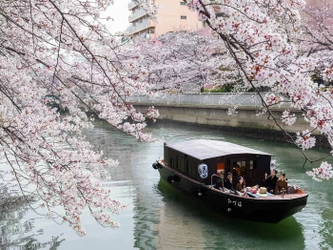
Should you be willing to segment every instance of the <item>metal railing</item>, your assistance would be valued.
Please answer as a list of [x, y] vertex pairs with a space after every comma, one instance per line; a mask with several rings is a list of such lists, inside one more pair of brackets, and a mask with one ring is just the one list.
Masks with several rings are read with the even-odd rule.
[[140, 8], [141, 9], [135, 10], [135, 12], [131, 15], [129, 16], [128, 21], [131, 22], [147, 14], [145, 10]]
[[135, 2], [131, 1], [128, 5], [128, 9], [130, 10], [137, 6], [138, 4]]
[[138, 31], [146, 29], [150, 27], [151, 25], [152, 27], [152, 23], [151, 19], [147, 18], [148, 19], [145, 19], [141, 22], [135, 22], [135, 25], [131, 24], [133, 25], [129, 26], [128, 30], [127, 30], [129, 34], [132, 34], [138, 32]]

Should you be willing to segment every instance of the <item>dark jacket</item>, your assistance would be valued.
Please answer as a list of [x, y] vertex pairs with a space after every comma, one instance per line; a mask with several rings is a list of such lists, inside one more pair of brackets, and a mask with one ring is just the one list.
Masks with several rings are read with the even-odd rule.
[[272, 191], [270, 190], [275, 190], [276, 185], [278, 178], [277, 176], [269, 176], [265, 181], [264, 179], [265, 185], [266, 187], [268, 192]]
[[232, 183], [229, 179], [225, 179], [224, 183], [224, 187], [228, 189], [233, 189], [233, 187]]

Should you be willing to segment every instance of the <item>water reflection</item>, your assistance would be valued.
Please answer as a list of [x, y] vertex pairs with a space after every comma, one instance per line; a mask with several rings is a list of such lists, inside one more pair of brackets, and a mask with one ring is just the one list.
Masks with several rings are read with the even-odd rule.
[[[43, 232], [42, 230], [34, 231], [34, 219], [25, 219], [25, 216], [29, 210], [29, 207], [27, 203], [24, 198], [16, 198], [13, 197], [9, 198], [2, 198], [2, 202], [0, 206], [0, 249], [6, 249], [10, 250], [19, 249], [49, 249], [56, 250], [64, 240], [61, 236], [52, 236], [52, 240], [45, 242], [41, 242], [37, 239]], [[2, 188], [2, 192], [1, 193], [2, 197], [9, 197], [9, 193]]]
[[[292, 144], [263, 140], [255, 140], [242, 136], [237, 136], [233, 134], [225, 133], [220, 129], [205, 129], [196, 126], [174, 123], [166, 123], [162, 125], [153, 126], [152, 132], [167, 141], [174, 141], [187, 140], [195, 138], [220, 139], [237, 143], [271, 153], [278, 162], [278, 169], [286, 172], [290, 183], [302, 187], [310, 193], [307, 207], [301, 212], [277, 224], [266, 224], [254, 222], [249, 222], [220, 216], [196, 203], [186, 196], [179, 196], [178, 191], [166, 189], [159, 181], [158, 188], [162, 197], [159, 208], [145, 213], [153, 213], [155, 217], [159, 218], [159, 222], [155, 227], [155, 248], [160, 249], [276, 249], [319, 249], [328, 249], [332, 247], [332, 218], [326, 215], [331, 213], [331, 205], [333, 197], [322, 196], [332, 189], [332, 181], [320, 184], [316, 183], [309, 178], [302, 167], [304, 160], [300, 152]], [[309, 151], [310, 158], [316, 158], [327, 154], [328, 150], [324, 149]], [[305, 165], [309, 169], [316, 167], [319, 163], [312, 164]], [[317, 209], [319, 205], [324, 212], [320, 213]], [[332, 164], [332, 157], [328, 159]], [[158, 146], [163, 147], [162, 143]], [[319, 186], [321, 190], [317, 190]]]
[[160, 216], [162, 218], [157, 226], [159, 233], [156, 237], [156, 242], [161, 244], [156, 246], [160, 249], [185, 249], [184, 246], [188, 246], [191, 249], [277, 249], [281, 248], [288, 249], [286, 246], [293, 246], [293, 249], [304, 249], [304, 237], [302, 232], [300, 222], [299, 224], [293, 216], [277, 224], [268, 224], [241, 220], [224, 216], [216, 212], [209, 210], [198, 201], [198, 199], [186, 196], [176, 190], [167, 183], [162, 180], [159, 181], [158, 188], [163, 196], [163, 202], [161, 206]]
[[[333, 197], [323, 195], [332, 188], [330, 181], [319, 185], [306, 176], [302, 167], [304, 159], [298, 150], [290, 144], [264, 140], [251, 139], [239, 134], [225, 133], [222, 129], [206, 128], [179, 123], [162, 123], [152, 124], [149, 128], [153, 135], [162, 140], [152, 143], [137, 143], [132, 138], [114, 131], [101, 122], [97, 124], [96, 130], [89, 132], [89, 138], [98, 137], [95, 142], [102, 141], [104, 152], [110, 157], [120, 160], [120, 165], [109, 170], [113, 181], [129, 181], [128, 185], [133, 186], [133, 226], [134, 248], [145, 249], [277, 249], [329, 249], [332, 245], [332, 223], [330, 209]], [[279, 170], [285, 171], [290, 182], [303, 188], [309, 192], [308, 204], [303, 211], [277, 224], [266, 224], [239, 220], [221, 216], [201, 205], [190, 197], [184, 195], [175, 190], [166, 183], [161, 182], [157, 171], [151, 169], [151, 163], [163, 156], [163, 141], [169, 142], [192, 139], [199, 138], [225, 140], [271, 153], [277, 161]], [[320, 157], [329, 151], [321, 149], [316, 151], [310, 151], [310, 157]], [[121, 241], [117, 246], [121, 249]], [[308, 164], [308, 168], [315, 167]]]
[[323, 239], [321, 243], [320, 241], [320, 245], [321, 249], [333, 249], [333, 213], [332, 209], [330, 209], [326, 208], [323, 212], [322, 210], [322, 218], [323, 218], [321, 230], [319, 232], [322, 236]]
[[160, 194], [163, 198], [160, 207], [154, 212], [160, 217], [159, 223], [155, 227], [159, 233], [155, 237], [157, 242], [156, 247], [159, 249], [184, 249], [184, 246], [189, 246], [193, 249], [204, 249], [206, 246], [206, 237], [204, 237], [204, 225], [201, 220], [200, 214], [198, 214], [198, 210], [191, 206], [191, 202], [187, 197], [180, 193], [179, 193], [162, 180], [160, 180], [157, 187]]
[[[1, 221], [0, 249], [74, 249], [87, 250], [96, 249], [100, 250], [109, 249], [125, 250], [136, 249], [148, 250], [153, 249], [254, 249], [283, 249], [287, 250], [310, 249], [333, 249], [333, 213], [331, 209], [333, 201], [333, 195], [329, 190], [333, 189], [333, 182], [316, 183], [306, 176], [302, 168], [303, 158], [299, 151], [289, 144], [257, 139], [250, 139], [240, 134], [227, 132], [222, 129], [207, 128], [179, 123], [163, 122], [152, 124], [148, 129], [157, 138], [162, 140], [151, 143], [139, 143], [134, 138], [120, 133], [101, 121], [96, 121], [94, 130], [85, 131], [86, 136], [96, 148], [104, 151], [105, 156], [119, 160], [119, 166], [108, 168], [111, 180], [102, 184], [106, 187], [110, 187], [112, 197], [128, 205], [127, 209], [118, 215], [113, 216], [114, 220], [120, 222], [121, 228], [114, 230], [99, 227], [91, 218], [88, 211], [83, 216], [83, 225], [89, 234], [83, 238], [78, 237], [67, 225], [57, 226], [52, 221], [39, 219], [37, 215], [31, 212], [27, 214], [28, 208], [20, 205], [14, 206], [8, 210], [0, 207], [3, 211]], [[229, 141], [271, 153], [277, 161], [279, 170], [285, 171], [290, 182], [302, 187], [309, 192], [308, 204], [303, 211], [277, 224], [266, 224], [239, 220], [221, 216], [203, 206], [191, 197], [184, 195], [160, 180], [159, 173], [150, 166], [157, 159], [163, 156], [163, 141], [169, 142], [192, 139], [203, 138]], [[316, 151], [312, 151], [311, 156], [320, 157], [328, 151], [321, 149]], [[64, 233], [62, 237], [53, 238], [51, 237]], [[43, 231], [35, 231], [43, 227]], [[314, 167], [308, 164], [308, 168]]]

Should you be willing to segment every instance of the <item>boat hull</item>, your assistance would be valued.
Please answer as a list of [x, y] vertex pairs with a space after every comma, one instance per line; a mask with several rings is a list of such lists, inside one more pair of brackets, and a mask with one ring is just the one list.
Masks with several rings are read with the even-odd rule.
[[247, 197], [234, 194], [227, 192], [223, 192], [215, 188], [193, 180], [186, 176], [181, 174], [173, 169], [162, 164], [158, 164], [158, 170], [162, 179], [163, 179], [171, 185], [184, 192], [194, 196], [204, 205], [227, 215], [248, 220], [269, 223], [276, 223], [302, 210], [306, 205], [308, 194], [283, 195], [276, 195], [272, 197], [258, 198]]

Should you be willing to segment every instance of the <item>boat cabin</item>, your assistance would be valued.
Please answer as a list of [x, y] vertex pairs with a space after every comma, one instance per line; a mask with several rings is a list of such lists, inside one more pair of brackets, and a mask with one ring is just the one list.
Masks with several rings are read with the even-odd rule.
[[246, 180], [246, 186], [263, 185], [264, 174], [266, 173], [270, 174], [271, 155], [267, 153], [228, 142], [212, 140], [199, 139], [197, 140], [184, 141], [175, 143], [164, 143], [164, 162], [174, 169], [182, 174], [187, 176], [194, 180], [209, 185], [221, 184], [221, 179], [226, 179], [228, 171], [229, 172], [233, 173], [233, 184], [236, 185], [239, 176], [241, 176]]

